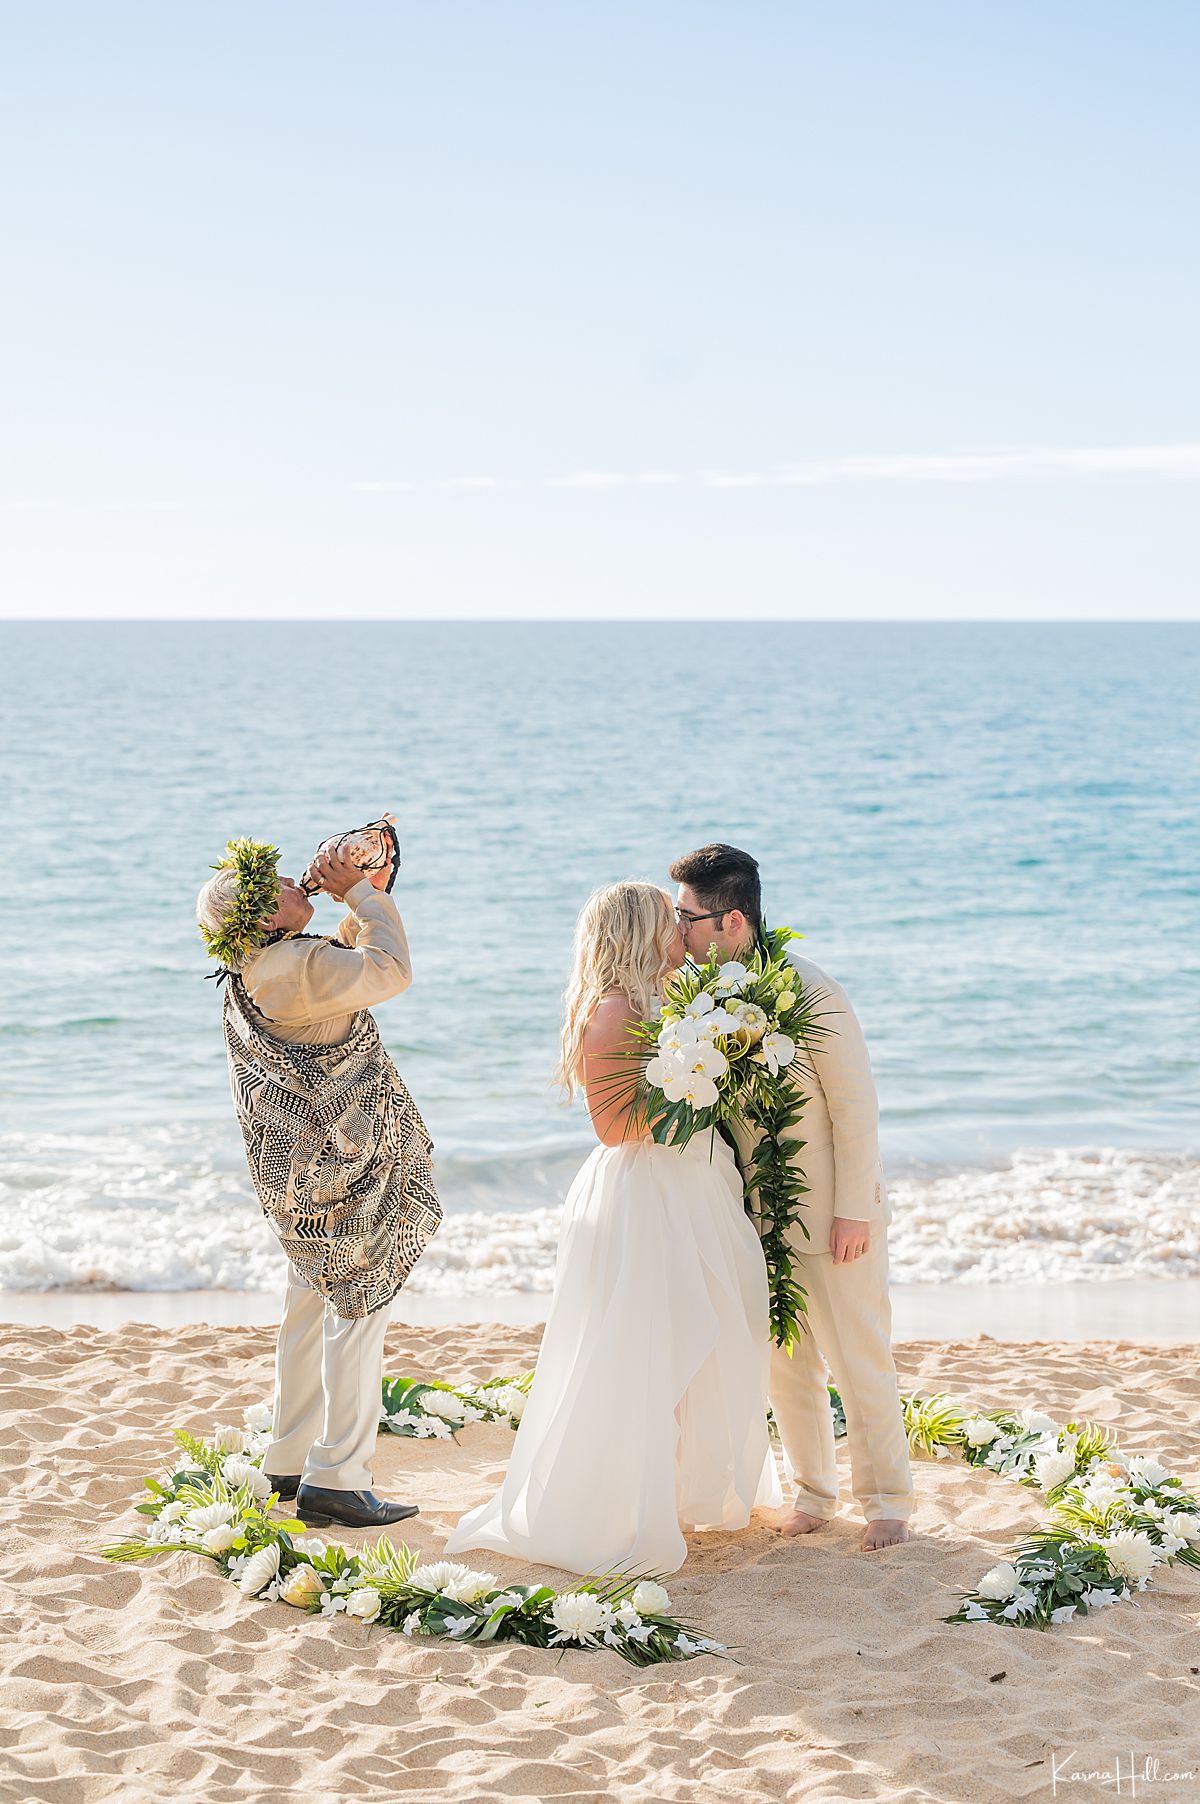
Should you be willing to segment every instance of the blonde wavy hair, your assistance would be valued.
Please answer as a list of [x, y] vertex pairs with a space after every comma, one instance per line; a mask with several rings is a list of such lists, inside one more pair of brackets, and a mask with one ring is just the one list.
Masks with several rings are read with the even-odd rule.
[[580, 1088], [584, 1031], [595, 1008], [605, 996], [617, 992], [625, 996], [635, 1013], [646, 1019], [659, 1007], [661, 982], [671, 967], [671, 950], [676, 928], [673, 900], [664, 889], [647, 881], [627, 880], [595, 890], [587, 900], [577, 920], [574, 941], [574, 968], [563, 995], [564, 1009], [558, 1077], [562, 1091], [569, 1098]]

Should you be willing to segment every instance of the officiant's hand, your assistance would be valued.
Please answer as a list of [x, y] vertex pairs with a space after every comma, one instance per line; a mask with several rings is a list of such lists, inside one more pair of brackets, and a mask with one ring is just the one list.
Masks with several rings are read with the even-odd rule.
[[834, 1264], [848, 1263], [860, 1257], [870, 1249], [870, 1225], [864, 1220], [835, 1217], [832, 1224], [830, 1239], [830, 1250]]
[[347, 856], [329, 851], [316, 855], [305, 874], [306, 879], [316, 881], [322, 891], [337, 900], [343, 900], [348, 890], [361, 881], [366, 873]]

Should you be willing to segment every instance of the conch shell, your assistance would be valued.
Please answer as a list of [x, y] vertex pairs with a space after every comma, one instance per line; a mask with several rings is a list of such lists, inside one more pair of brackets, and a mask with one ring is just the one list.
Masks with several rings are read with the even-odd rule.
[[[392, 889], [401, 862], [399, 838], [396, 832], [394, 815], [386, 813], [365, 826], [327, 838], [318, 847], [313, 860], [326, 852], [337, 851], [350, 858], [365, 875], [386, 869], [389, 873], [386, 890]], [[310, 895], [319, 891], [320, 883], [306, 876], [301, 881], [301, 887]]]

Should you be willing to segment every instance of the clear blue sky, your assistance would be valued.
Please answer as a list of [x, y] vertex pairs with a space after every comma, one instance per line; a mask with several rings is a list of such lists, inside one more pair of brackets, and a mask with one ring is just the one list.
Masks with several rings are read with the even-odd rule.
[[472, 0], [362, 3], [10, 0], [2, 6], [0, 149], [4, 164], [0, 576], [8, 614], [382, 614], [1196, 617], [1200, 428], [1197, 72], [1200, 11], [1194, 4], [846, 4]]

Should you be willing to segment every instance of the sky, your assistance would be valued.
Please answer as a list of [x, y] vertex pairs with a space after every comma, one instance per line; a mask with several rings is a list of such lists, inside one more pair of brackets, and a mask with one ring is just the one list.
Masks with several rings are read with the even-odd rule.
[[0, 287], [0, 612], [20, 617], [1196, 618], [1200, 449], [1198, 178], [1200, 7], [1032, 0], [822, 4], [799, 0], [253, 1], [0, 0], [0, 153], [5, 280]]

